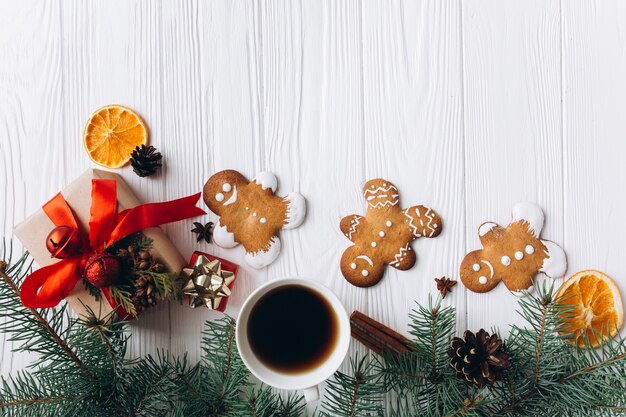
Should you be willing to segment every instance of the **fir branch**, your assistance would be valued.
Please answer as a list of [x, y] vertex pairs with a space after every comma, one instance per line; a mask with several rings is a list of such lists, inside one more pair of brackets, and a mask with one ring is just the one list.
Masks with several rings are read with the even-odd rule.
[[534, 381], [535, 386], [538, 383], [540, 375], [540, 371], [542, 355], [542, 345], [546, 328], [546, 318], [550, 304], [550, 300], [548, 300], [546, 296], [541, 298], [541, 303], [542, 307], [540, 317], [540, 322], [535, 351], [535, 358]]
[[[78, 356], [68, 345], [63, 339], [44, 317], [37, 309], [23, 307], [22, 310], [29, 312], [38, 324], [41, 330], [47, 334], [50, 338], [65, 354], [81, 371], [84, 375], [90, 379], [93, 379], [93, 375], [89, 369], [84, 364]], [[0, 268], [0, 277], [12, 293], [12, 297], [14, 302], [21, 305], [20, 292], [15, 282], [7, 273], [7, 267], [8, 265], [6, 261], [1, 261]], [[26, 259], [29, 253], [25, 253], [22, 259]], [[24, 263], [18, 261], [18, 265], [22, 265]]]
[[111, 296], [117, 305], [119, 305], [127, 312], [132, 316], [136, 316], [137, 312], [136, 307], [132, 299], [132, 295], [131, 290], [128, 286], [124, 285], [112, 285], [107, 288], [109, 288], [109, 292]]
[[322, 416], [339, 416], [356, 417], [378, 415], [382, 415], [382, 400], [383, 388], [378, 376], [374, 371], [374, 367], [371, 361], [367, 361], [367, 356], [357, 360], [351, 359], [350, 361], [353, 377], [339, 371], [328, 381], [327, 388], [327, 394], [322, 403]]
[[138, 251], [143, 250], [144, 250], [148, 251], [152, 249], [154, 240], [150, 238], [141, 233], [137, 233], [136, 235], [136, 239], [134, 242], [134, 247], [135, 245]]
[[280, 396], [273, 394], [270, 388], [265, 385], [256, 390], [250, 389], [246, 396], [246, 400], [245, 405], [241, 411], [245, 416], [260, 417], [296, 417], [304, 415], [306, 404], [303, 397], [292, 394], [288, 395], [287, 399], [283, 400]]
[[468, 399], [470, 398], [466, 398], [463, 402], [463, 406], [453, 411], [444, 417], [457, 417], [465, 414], [469, 411], [476, 408], [480, 403], [484, 399], [479, 396], [479, 397]]
[[177, 300], [182, 300], [182, 288], [179, 281], [179, 275], [175, 273], [166, 273], [148, 272], [153, 278], [159, 295], [162, 300], [170, 299], [171, 298]]
[[160, 355], [157, 360], [149, 356], [135, 364], [134, 368], [131, 372], [134, 385], [139, 388], [139, 395], [132, 400], [132, 405], [128, 413], [128, 417], [132, 417], [140, 415], [150, 416], [159, 414], [170, 409], [174, 399], [169, 397], [174, 391], [172, 382], [173, 370], [169, 363], [164, 356]]
[[434, 303], [430, 296], [427, 307], [419, 305], [409, 315], [410, 321], [409, 328], [419, 355], [430, 363], [430, 371], [435, 380], [442, 369], [449, 367], [447, 359], [447, 351], [455, 329], [455, 311], [449, 307], [441, 308], [442, 297], [438, 297]]
[[239, 408], [241, 404], [240, 393], [249, 386], [248, 378], [249, 373], [238, 353], [235, 341], [235, 321], [229, 317], [225, 317], [214, 322], [206, 322], [202, 340], [202, 379], [199, 383], [199, 391], [211, 398], [211, 406], [205, 414], [214, 415], [230, 413]]
[[100, 300], [102, 296], [101, 290], [86, 279], [83, 276], [82, 281], [82, 283], [87, 290], [90, 295], [97, 301], [101, 301]]

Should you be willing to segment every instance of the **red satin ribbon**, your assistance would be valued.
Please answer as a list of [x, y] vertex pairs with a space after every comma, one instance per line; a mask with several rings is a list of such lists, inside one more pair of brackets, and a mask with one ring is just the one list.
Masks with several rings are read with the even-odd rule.
[[[86, 261], [93, 253], [102, 251], [105, 246], [109, 246], [120, 239], [144, 229], [205, 214], [203, 210], [196, 206], [201, 193], [179, 199], [160, 203], [145, 204], [117, 213], [116, 180], [93, 179], [92, 184], [92, 200], [89, 224], [89, 240], [82, 239], [82, 252], [71, 258], [61, 260], [51, 265], [39, 269], [28, 276], [23, 283], [20, 296], [25, 308], [43, 308], [54, 307], [70, 293], [81, 278]], [[43, 206], [43, 210], [56, 226], [70, 226], [78, 230], [78, 224], [71, 209], [60, 192]]]

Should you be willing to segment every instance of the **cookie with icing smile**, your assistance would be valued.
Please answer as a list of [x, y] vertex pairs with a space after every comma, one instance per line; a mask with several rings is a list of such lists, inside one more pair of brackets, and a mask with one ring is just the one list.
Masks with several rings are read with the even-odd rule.
[[214, 243], [222, 247], [229, 248], [241, 244], [246, 252], [246, 263], [255, 268], [261, 268], [270, 264], [278, 257], [281, 247], [279, 233], [281, 229], [295, 228], [303, 222], [306, 212], [305, 198], [297, 192], [291, 192], [285, 197], [276, 196], [277, 182], [276, 176], [268, 172], [261, 172], [252, 181], [248, 181], [242, 174], [233, 170], [225, 170], [212, 175], [204, 185], [203, 198], [209, 209], [220, 217], [213, 234]]
[[410, 268], [416, 263], [416, 256], [411, 246], [411, 242], [420, 237], [433, 238], [442, 232], [442, 222], [440, 216], [428, 207], [419, 205], [401, 209], [399, 203], [399, 193], [395, 185], [385, 179], [372, 179], [363, 186], [363, 194], [367, 205], [366, 216], [352, 215], [344, 217], [340, 223], [340, 228], [343, 233], [353, 244], [344, 251], [340, 264], [342, 274], [351, 284], [361, 287], [373, 286], [383, 278], [386, 264], [403, 271]]

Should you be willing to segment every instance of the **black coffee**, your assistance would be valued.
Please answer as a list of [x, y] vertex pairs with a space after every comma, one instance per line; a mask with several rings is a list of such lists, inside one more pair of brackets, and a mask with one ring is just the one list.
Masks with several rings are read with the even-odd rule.
[[305, 372], [317, 367], [329, 357], [335, 347], [338, 335], [338, 325], [337, 318], [330, 304], [316, 290], [300, 285], [287, 285], [275, 289], [262, 296], [250, 312], [247, 330], [248, 339], [253, 352], [262, 363], [275, 371], [292, 374]]

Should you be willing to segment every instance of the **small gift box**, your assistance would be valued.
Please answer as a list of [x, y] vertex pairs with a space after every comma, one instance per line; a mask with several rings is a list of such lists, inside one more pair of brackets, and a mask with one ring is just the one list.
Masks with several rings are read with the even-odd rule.
[[193, 253], [190, 262], [189, 267], [183, 269], [183, 275], [186, 280], [183, 287], [183, 293], [192, 308], [203, 306], [216, 311], [223, 312], [225, 311], [230, 295], [236, 279], [236, 275], [238, 271], [238, 265], [223, 259], [197, 251]]
[[[90, 272], [98, 276], [124, 271], [124, 265], [112, 260], [111, 248], [118, 243], [127, 244], [125, 240], [138, 235], [144, 246], [150, 241], [149, 249], [135, 253], [129, 245], [126, 258], [137, 264], [140, 272], [133, 277], [141, 286], [140, 290], [146, 291], [145, 280], [168, 271], [177, 275], [185, 264], [183, 257], [165, 235], [158, 225], [204, 214], [203, 210], [195, 206], [200, 194], [173, 201], [142, 205], [121, 177], [114, 173], [93, 169], [89, 169], [31, 216], [15, 227], [14, 232], [41, 268], [25, 279], [21, 289], [21, 297], [25, 306], [35, 308], [53, 307], [64, 298], [79, 317], [87, 318], [89, 309], [101, 318], [112, 312], [117, 305], [108, 287], [101, 287], [103, 297], [93, 296], [94, 288], [89, 288], [80, 281]], [[117, 314], [124, 319], [130, 315], [121, 307]], [[61, 241], [55, 243], [53, 236], [57, 231]], [[151, 294], [154, 288], [147, 291]]]

